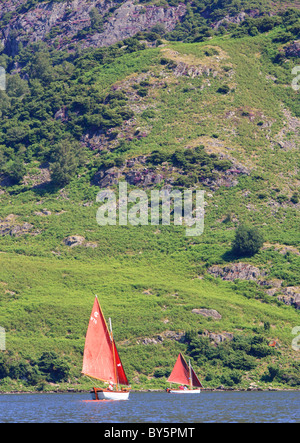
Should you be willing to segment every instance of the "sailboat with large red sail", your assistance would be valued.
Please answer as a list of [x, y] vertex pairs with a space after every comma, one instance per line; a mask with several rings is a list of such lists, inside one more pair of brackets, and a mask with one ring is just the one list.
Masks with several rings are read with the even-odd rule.
[[167, 381], [171, 383], [174, 383], [182, 385], [178, 388], [180, 389], [167, 388], [167, 393], [189, 394], [193, 394], [200, 393], [200, 388], [204, 388], [203, 387], [192, 367], [190, 361], [188, 365], [181, 353], [180, 353], [175, 364], [173, 369]]
[[120, 385], [129, 385], [122, 363], [120, 359], [112, 333], [111, 321], [109, 318], [110, 330], [109, 330], [100, 306], [97, 296], [96, 295], [90, 318], [86, 336], [83, 359], [83, 364], [82, 373], [86, 376], [109, 383], [108, 389], [102, 389], [94, 387], [92, 391], [92, 398], [95, 400], [127, 400], [129, 397], [129, 390], [124, 388], [120, 389]]

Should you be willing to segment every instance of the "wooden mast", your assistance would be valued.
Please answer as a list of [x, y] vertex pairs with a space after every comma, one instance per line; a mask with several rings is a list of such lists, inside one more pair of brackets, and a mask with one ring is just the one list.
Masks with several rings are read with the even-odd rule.
[[192, 389], [192, 376], [191, 363], [189, 359], [189, 385], [191, 391]]

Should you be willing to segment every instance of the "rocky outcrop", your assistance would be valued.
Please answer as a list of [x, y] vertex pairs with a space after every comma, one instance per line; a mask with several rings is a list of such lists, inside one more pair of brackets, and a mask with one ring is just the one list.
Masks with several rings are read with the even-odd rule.
[[224, 280], [230, 281], [234, 281], [236, 279], [249, 280], [256, 281], [260, 279], [266, 273], [258, 268], [246, 263], [237, 263], [226, 266], [222, 267], [217, 265], [207, 268], [209, 273], [216, 277], [220, 277]]
[[63, 243], [67, 246], [71, 247], [72, 248], [78, 246], [83, 246], [88, 247], [95, 248], [98, 246], [96, 242], [87, 242], [85, 238], [81, 236], [77, 235], [71, 235], [73, 236], [69, 236], [63, 240]]
[[24, 223], [18, 223], [17, 220], [17, 216], [13, 214], [9, 214], [5, 219], [0, 220], [0, 236], [4, 236], [8, 235], [14, 237], [19, 237], [19, 236], [31, 233], [33, 226], [32, 224], [26, 222]]
[[136, 343], [139, 344], [147, 345], [152, 344], [160, 344], [164, 342], [166, 340], [173, 340], [179, 342], [184, 342], [185, 334], [184, 332], [177, 332], [168, 330], [159, 334], [154, 337], [147, 337], [139, 339], [138, 339]]
[[[163, 182], [165, 186], [172, 187], [178, 177], [187, 176], [188, 172], [167, 162], [155, 167], [147, 164], [148, 156], [144, 155], [129, 159], [121, 166], [108, 168], [101, 167], [98, 172], [94, 175], [92, 182], [95, 185], [104, 188], [116, 185], [121, 181], [125, 181], [129, 184], [144, 188], [154, 186]], [[213, 170], [214, 177], [201, 178], [201, 184], [214, 191], [223, 186], [230, 188], [237, 185], [239, 176], [244, 175], [250, 175], [250, 170], [241, 165], [233, 164], [231, 168], [225, 171]], [[220, 154], [220, 160], [228, 158]]]
[[287, 287], [282, 289], [282, 294], [278, 295], [278, 299], [288, 305], [293, 306], [297, 309], [300, 309], [300, 287], [294, 287]]
[[126, 161], [126, 163], [121, 167], [114, 167], [107, 169], [100, 169], [95, 175], [93, 179], [93, 184], [97, 185], [103, 188], [115, 185], [124, 180], [129, 184], [141, 187], [147, 187], [158, 184], [163, 180], [170, 178], [170, 170], [166, 171], [164, 167], [160, 172], [152, 168], [147, 168], [146, 165], [147, 156], [140, 156]]
[[247, 17], [251, 17], [253, 18], [259, 16], [260, 14], [259, 10], [249, 10], [251, 11], [247, 11], [247, 13], [243, 11], [238, 14], [234, 16], [227, 15], [222, 19], [212, 24], [213, 29], [217, 29], [221, 26], [227, 26], [230, 24], [239, 24], [243, 22]]
[[300, 287], [298, 286], [292, 286], [286, 287], [282, 286], [283, 281], [282, 283], [281, 279], [276, 281], [273, 281], [269, 282], [272, 287], [268, 289], [267, 288], [265, 292], [270, 296], [274, 296], [275, 297], [280, 301], [289, 306], [292, 306], [297, 309], [300, 309]]
[[221, 343], [225, 341], [229, 341], [233, 340], [234, 336], [232, 333], [227, 332], [217, 333], [213, 333], [206, 330], [204, 330], [201, 335], [204, 337], [207, 337], [216, 344], [217, 344]]
[[189, 76], [187, 77], [193, 78], [201, 76], [210, 76], [215, 77], [219, 74], [218, 73], [215, 69], [207, 66], [200, 66], [190, 65], [186, 63], [182, 62], [180, 62], [175, 65], [173, 69], [174, 75], [176, 77]]
[[174, 29], [177, 23], [186, 13], [186, 8], [183, 4], [176, 7], [159, 7], [152, 5], [135, 4], [132, 0], [128, 0], [119, 7], [113, 15], [107, 21], [104, 25], [104, 31], [87, 38], [83, 44], [82, 47], [93, 47], [106, 46], [135, 35], [137, 32], [151, 29], [155, 24], [159, 23], [164, 25], [166, 31], [170, 31]]
[[292, 115], [290, 111], [285, 108], [281, 108], [285, 118], [284, 124], [280, 132], [276, 135], [272, 141], [273, 146], [279, 145], [282, 150], [288, 151], [300, 148], [299, 147], [300, 139], [300, 118]]
[[285, 53], [286, 57], [296, 57], [300, 58], [300, 40], [296, 41], [295, 40], [292, 44], [288, 45], [285, 49]]
[[0, 3], [0, 18], [1, 18], [7, 13], [16, 11], [17, 8], [21, 6], [27, 2], [27, 0], [5, 0], [5, 1]]
[[23, 184], [27, 186], [31, 186], [33, 188], [38, 189], [43, 187], [47, 185], [51, 182], [51, 175], [49, 165], [49, 163], [46, 163], [39, 166], [37, 173], [25, 175], [23, 178], [22, 183]]
[[[153, 345], [162, 344], [165, 340], [169, 340], [176, 341], [182, 343], [186, 343], [186, 332], [178, 332], [167, 330], [153, 337], [149, 337], [139, 338], [135, 343], [145, 345], [150, 345], [155, 344]], [[233, 334], [228, 332], [224, 331], [220, 333], [214, 333], [207, 330], [203, 330], [201, 334], [197, 334], [196, 338], [197, 337], [207, 337], [212, 343], [216, 345], [225, 341], [229, 341], [233, 340], [234, 336]], [[128, 340], [125, 344], [131, 344]], [[210, 310], [216, 312], [218, 311]]]
[[[42, 40], [51, 45], [55, 44], [58, 49], [67, 49], [70, 45], [79, 44], [84, 48], [108, 46], [112, 44], [134, 35], [140, 31], [149, 30], [157, 23], [162, 23], [167, 31], [173, 30], [178, 22], [186, 13], [185, 4], [174, 7], [162, 7], [150, 5], [135, 4], [133, 0], [129, 0], [121, 4], [117, 2], [106, 0], [68, 0], [60, 2], [48, 2], [40, 3], [23, 13], [13, 12], [21, 2], [10, 2], [9, 6], [0, 8], [0, 17], [7, 11], [12, 12], [12, 18], [2, 31], [2, 42], [7, 54], [14, 55], [18, 52], [20, 42], [24, 45]], [[91, 22], [90, 13], [95, 7], [104, 19], [103, 29], [100, 33], [91, 29]], [[78, 33], [83, 30], [89, 30], [82, 41]], [[108, 15], [112, 8], [116, 10]]]
[[266, 288], [265, 293], [270, 296], [274, 296], [280, 301], [289, 306], [292, 306], [297, 309], [300, 309], [300, 286], [294, 286], [286, 287], [282, 286], [282, 280], [270, 280], [266, 278], [266, 272], [256, 267], [246, 263], [236, 263], [225, 266], [214, 265], [208, 268], [208, 272], [215, 277], [219, 277], [227, 281], [233, 281], [237, 279], [252, 281], [254, 281], [262, 287]]
[[71, 236], [68, 236], [68, 237], [64, 239], [64, 244], [70, 247], [79, 246], [84, 244], [85, 242], [85, 238], [81, 236], [75, 235]]
[[[15, 55], [18, 51], [19, 43], [25, 44], [39, 41], [49, 37], [48, 43], [53, 44], [54, 40], [58, 40], [58, 46], [62, 47], [66, 45], [66, 41], [71, 39], [81, 30], [90, 25], [91, 22], [89, 14], [92, 8], [97, 8], [104, 15], [114, 3], [112, 2], [104, 2], [97, 0], [74, 0], [72, 1], [39, 3], [33, 8], [26, 12], [13, 15], [13, 17], [1, 33], [3, 34], [2, 41], [6, 54]], [[57, 32], [51, 37], [50, 30], [57, 27]]]

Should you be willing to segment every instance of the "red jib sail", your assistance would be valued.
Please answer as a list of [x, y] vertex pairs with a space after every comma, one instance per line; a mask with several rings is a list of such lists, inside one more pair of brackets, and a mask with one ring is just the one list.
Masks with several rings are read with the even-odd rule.
[[[189, 367], [181, 353], [178, 356], [177, 360], [171, 373], [167, 381], [171, 383], [175, 383], [187, 385], [190, 385], [194, 387], [203, 387], [197, 376], [192, 368], [193, 367]], [[190, 373], [191, 375], [191, 383], [190, 380]]]
[[114, 350], [115, 354], [115, 358], [116, 368], [117, 373], [118, 383], [124, 385], [129, 385], [124, 369], [122, 364], [114, 341], [113, 342]]
[[115, 343], [111, 339], [106, 322], [97, 298], [96, 296], [91, 315], [86, 336], [86, 338], [83, 359], [83, 364], [82, 373], [91, 377], [104, 381], [109, 382], [111, 381], [116, 384], [124, 384], [128, 385], [128, 381], [125, 374], [120, 358], [117, 351]]

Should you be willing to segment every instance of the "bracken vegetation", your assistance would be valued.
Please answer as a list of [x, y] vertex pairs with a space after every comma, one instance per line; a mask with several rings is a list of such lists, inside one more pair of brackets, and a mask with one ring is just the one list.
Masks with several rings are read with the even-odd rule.
[[[85, 334], [94, 296], [98, 294], [105, 316], [112, 317], [117, 345], [130, 380], [135, 388], [163, 388], [179, 351], [188, 356], [205, 387], [247, 388], [254, 382], [261, 387], [299, 387], [299, 362], [292, 346], [292, 329], [299, 324], [300, 253], [299, 248], [299, 188], [300, 172], [299, 149], [299, 93], [292, 88], [292, 69], [300, 63], [294, 40], [299, 39], [300, 14], [298, 8], [278, 9], [270, 16], [270, 3], [266, 1], [199, 1], [187, 2], [187, 15], [168, 33], [162, 24], [105, 48], [58, 50], [42, 41], [20, 47], [17, 55], [0, 54], [0, 63], [7, 71], [7, 88], [0, 95], [0, 324], [6, 331], [6, 350], [0, 354], [0, 390], [42, 390], [90, 387], [90, 382], [80, 375]], [[117, 190], [118, 180], [127, 180], [129, 189], [142, 188], [150, 198], [151, 189], [205, 190], [205, 230], [200, 237], [186, 237], [185, 226], [98, 226], [96, 197], [101, 187]], [[80, 40], [101, 28], [104, 22], [93, 11], [91, 27], [81, 31]], [[239, 24], [224, 20], [217, 27], [210, 26], [228, 15], [232, 17], [244, 11], [248, 14]], [[16, 13], [32, 10], [39, 1], [30, 0], [20, 5]], [[159, 0], [142, 4], [177, 6], [180, 2]], [[9, 23], [14, 13], [2, 16], [0, 29]]]

